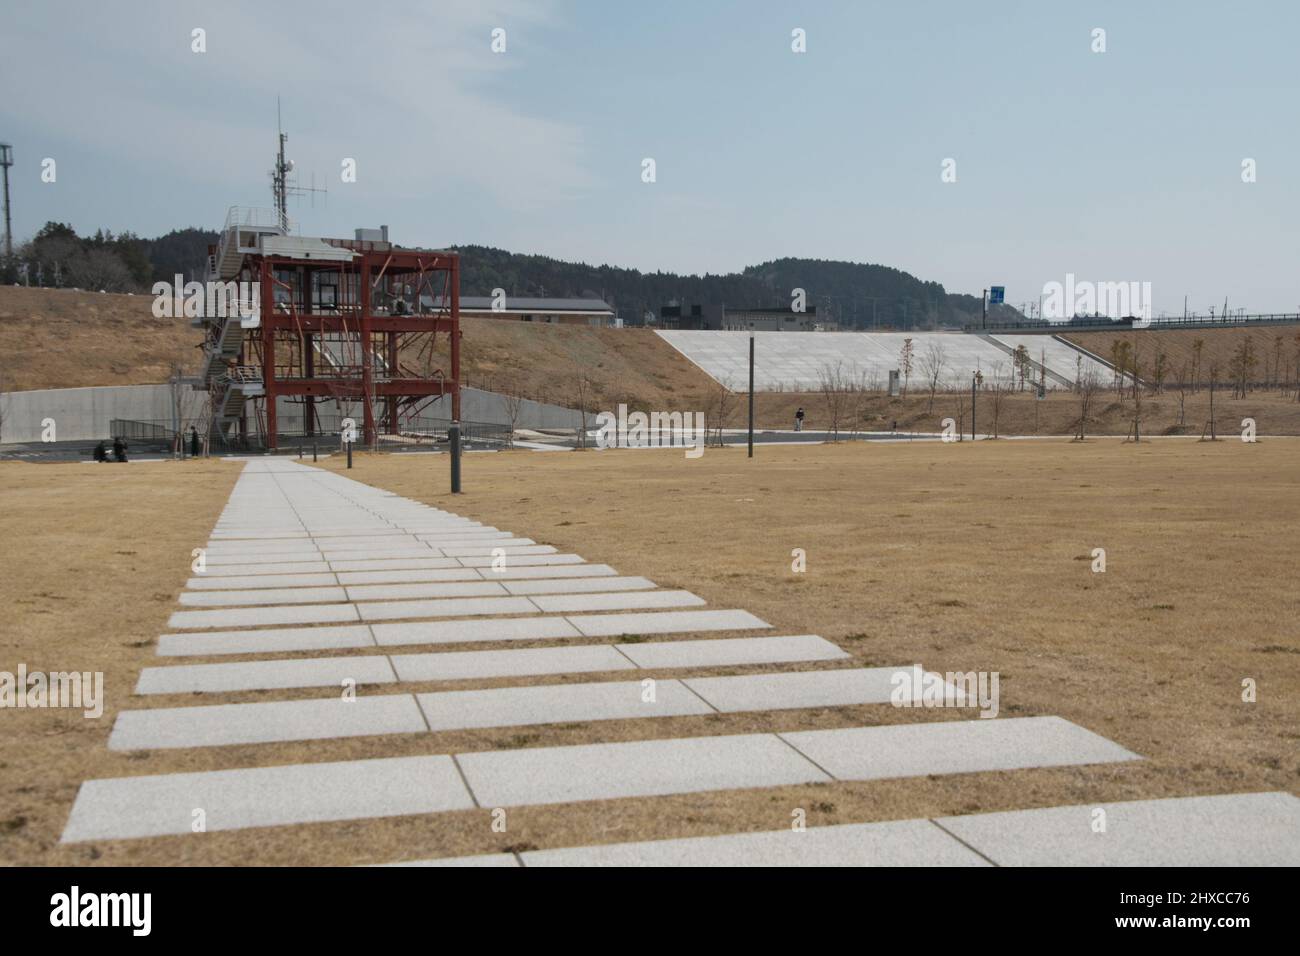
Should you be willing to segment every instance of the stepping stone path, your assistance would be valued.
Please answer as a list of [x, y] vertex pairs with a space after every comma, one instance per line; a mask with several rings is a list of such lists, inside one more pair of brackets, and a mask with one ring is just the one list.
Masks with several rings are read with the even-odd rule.
[[[402, 497], [291, 460], [248, 461], [205, 549], [203, 569], [189, 581], [158, 643], [159, 663], [140, 672], [136, 695], [209, 695], [188, 705], [119, 711], [108, 744], [114, 750], [184, 749], [351, 737], [416, 736], [452, 730], [588, 723], [599, 736], [600, 721], [889, 704], [896, 667], [845, 668], [846, 653], [817, 635], [772, 635], [768, 624], [743, 609], [708, 608], [704, 599]], [[630, 797], [1132, 761], [1141, 757], [1060, 717], [978, 719], [964, 710], [958, 719], [825, 730], [656, 739], [121, 777], [83, 782], [61, 839], [67, 842], [189, 834], [198, 809], [210, 831]], [[923, 819], [418, 861], [396, 865], [987, 865], [1300, 863], [1300, 799], [1271, 793], [1142, 801], [1109, 805], [1107, 836], [1093, 832], [1095, 805]], [[608, 678], [415, 694], [401, 689], [404, 683], [602, 674]], [[230, 704], [222, 694], [319, 688], [319, 697]], [[777, 664], [815, 669], [721, 677], [698, 673], [709, 668]], [[673, 675], [644, 683], [637, 671], [670, 670]], [[447, 643], [486, 645], [474, 650], [438, 651]], [[183, 658], [277, 656], [229, 662]], [[512, 649], [510, 641], [566, 642]], [[753, 632], [716, 639], [708, 632]]]

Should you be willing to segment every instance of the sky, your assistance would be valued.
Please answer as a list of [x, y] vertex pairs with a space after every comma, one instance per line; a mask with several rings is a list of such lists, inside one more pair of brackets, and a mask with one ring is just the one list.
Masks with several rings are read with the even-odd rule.
[[[388, 224], [394, 242], [432, 247], [471, 244], [651, 271], [723, 273], [784, 256], [880, 263], [976, 296], [990, 284], [1005, 285], [1008, 303], [1037, 302], [1049, 282], [1150, 282], [1155, 313], [1230, 308], [1300, 312], [1296, 225], [1300, 199], [1300, 71], [1295, 68], [1300, 2], [1015, 2], [1011, 0], [875, 2], [522, 2], [511, 0], [353, 3], [21, 0], [7, 4], [0, 40], [0, 140], [14, 145], [11, 191], [15, 241], [27, 239], [48, 219], [151, 236], [189, 225], [218, 229], [231, 205], [269, 207], [278, 95], [300, 184], [324, 185], [327, 195], [289, 201], [301, 234], [350, 236], [355, 227]], [[356, 182], [342, 181], [344, 161], [355, 160]]]

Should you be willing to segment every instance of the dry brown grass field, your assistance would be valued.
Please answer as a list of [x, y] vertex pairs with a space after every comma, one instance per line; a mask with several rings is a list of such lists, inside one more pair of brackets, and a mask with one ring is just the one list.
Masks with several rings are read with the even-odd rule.
[[[1203, 443], [1179, 439], [1131, 445], [1114, 440], [759, 447], [751, 462], [742, 449], [709, 450], [696, 461], [669, 450], [472, 454], [465, 458], [465, 495], [448, 495], [446, 456], [358, 454], [351, 472], [335, 457], [320, 466], [653, 579], [661, 587], [687, 587], [716, 607], [748, 608], [785, 634], [819, 633], [853, 654], [842, 666], [921, 664], [936, 671], [999, 671], [1002, 716], [1059, 714], [1146, 757], [1133, 763], [700, 794], [513, 809], [507, 834], [493, 833], [489, 809], [423, 816], [60, 846], [58, 839], [80, 781], [97, 777], [611, 740], [805, 729], [973, 716], [875, 706], [587, 723], [185, 750], [113, 753], [105, 745], [119, 709], [314, 696], [322, 691], [134, 697], [139, 669], [159, 663], [154, 646], [189, 572], [190, 549], [204, 543], [241, 466], [217, 461], [106, 466], [0, 464], [4, 550], [0, 551], [0, 594], [6, 603], [0, 669], [104, 670], [108, 700], [100, 721], [65, 711], [0, 711], [0, 863], [345, 864], [786, 827], [796, 806], [816, 825], [1139, 798], [1268, 790], [1300, 791], [1300, 594], [1294, 587], [1300, 523], [1300, 440]], [[390, 686], [385, 692], [496, 686], [501, 680]], [[795, 547], [807, 551], [807, 573], [790, 571]], [[1093, 548], [1106, 549], [1106, 573], [1091, 571]], [[1242, 702], [1242, 680], [1257, 682], [1258, 701]], [[706, 673], [751, 673], [765, 668], [717, 668]]]

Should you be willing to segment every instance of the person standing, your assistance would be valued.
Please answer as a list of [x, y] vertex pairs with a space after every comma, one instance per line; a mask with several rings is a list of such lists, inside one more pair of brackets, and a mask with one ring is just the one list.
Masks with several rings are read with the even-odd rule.
[[795, 416], [795, 431], [800, 433], [803, 429], [803, 424], [805, 416], [804, 408], [802, 406], [797, 409]]
[[127, 445], [121, 437], [115, 437], [113, 444], [113, 452], [115, 460], [123, 463], [127, 462], [126, 451]]
[[190, 456], [197, 459], [200, 453], [200, 440], [195, 426], [192, 426], [190, 437]]

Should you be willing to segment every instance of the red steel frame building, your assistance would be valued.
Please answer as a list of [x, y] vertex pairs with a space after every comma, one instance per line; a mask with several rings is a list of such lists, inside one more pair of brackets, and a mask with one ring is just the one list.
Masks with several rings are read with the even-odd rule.
[[[246, 374], [260, 367], [262, 394], [250, 400], [264, 403], [265, 419], [258, 415], [268, 449], [279, 447], [278, 397], [295, 396], [303, 405], [302, 434], [318, 434], [317, 400], [360, 403], [359, 437], [372, 447], [378, 434], [399, 434], [403, 416], [409, 420], [442, 395], [451, 395], [451, 419], [460, 419], [459, 257], [453, 252], [403, 249], [384, 242], [333, 239], [301, 240], [302, 249], [295, 249], [292, 237], [276, 243], [263, 243], [263, 252], [244, 256], [241, 272], [260, 286], [260, 326], [243, 330], [236, 366]], [[443, 359], [434, 349], [440, 333], [448, 336], [449, 369], [434, 366]], [[311, 255], [323, 243], [335, 248], [345, 261]], [[241, 436], [248, 438], [247, 410], [241, 406], [238, 423]]]

